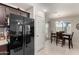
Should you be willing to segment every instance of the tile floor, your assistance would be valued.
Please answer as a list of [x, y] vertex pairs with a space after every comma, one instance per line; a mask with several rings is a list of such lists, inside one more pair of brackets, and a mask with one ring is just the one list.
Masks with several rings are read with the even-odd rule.
[[45, 45], [44, 49], [43, 49], [36, 54], [39, 55], [79, 55], [79, 49], [78, 45], [74, 45], [74, 48], [70, 49], [68, 47], [68, 43], [66, 41], [66, 45], [63, 47], [61, 47], [60, 43], [57, 47], [55, 41], [53, 41], [51, 45], [50, 40], [47, 40], [45, 44]]

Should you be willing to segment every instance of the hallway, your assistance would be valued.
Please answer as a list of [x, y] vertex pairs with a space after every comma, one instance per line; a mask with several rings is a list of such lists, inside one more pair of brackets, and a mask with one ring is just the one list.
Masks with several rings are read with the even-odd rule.
[[40, 50], [37, 54], [38, 55], [79, 55], [79, 49], [78, 45], [75, 45], [74, 48], [70, 49], [69, 49], [67, 44], [63, 47], [61, 47], [60, 43], [57, 47], [54, 40], [51, 45], [50, 40], [47, 40], [45, 44], [45, 45], [44, 49]]

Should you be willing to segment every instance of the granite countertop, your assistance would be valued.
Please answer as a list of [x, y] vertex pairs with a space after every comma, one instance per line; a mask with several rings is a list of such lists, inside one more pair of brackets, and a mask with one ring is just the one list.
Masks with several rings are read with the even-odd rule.
[[0, 40], [0, 45], [4, 45], [8, 44], [8, 41], [6, 40]]

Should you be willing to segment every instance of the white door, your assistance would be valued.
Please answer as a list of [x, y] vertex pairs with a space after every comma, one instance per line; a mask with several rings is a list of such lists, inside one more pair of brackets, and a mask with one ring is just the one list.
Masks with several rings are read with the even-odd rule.
[[37, 16], [36, 18], [35, 25], [35, 50], [37, 51], [43, 48], [44, 47], [45, 39], [45, 19], [42, 17]]

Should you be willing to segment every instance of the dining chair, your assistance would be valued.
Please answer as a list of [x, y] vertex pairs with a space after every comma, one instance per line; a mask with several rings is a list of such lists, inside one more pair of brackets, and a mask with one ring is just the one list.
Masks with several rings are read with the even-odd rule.
[[57, 35], [56, 38], [56, 45], [61, 44], [62, 47], [63, 40], [62, 36], [62, 32], [57, 32], [56, 35]]
[[72, 40], [74, 33], [75, 32], [72, 32], [71, 39], [71, 45], [73, 49], [73, 44]]
[[51, 33], [51, 44], [53, 40], [54, 42], [56, 39], [56, 33]]
[[71, 35], [64, 35], [63, 38], [63, 43], [64, 41], [63, 45], [65, 45], [65, 41], [68, 40], [69, 44], [69, 48], [72, 47], [73, 49], [73, 44], [72, 40], [74, 33], [73, 31]]

